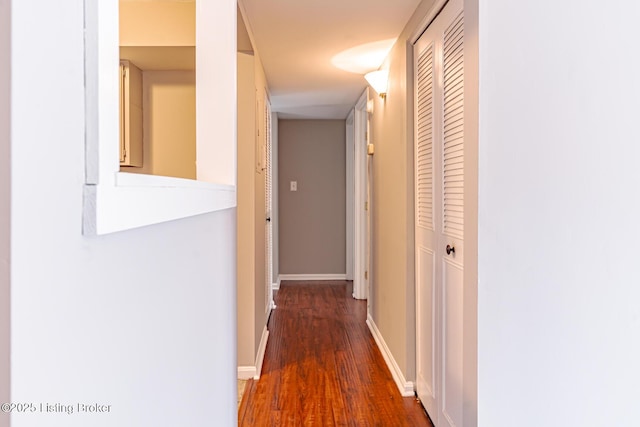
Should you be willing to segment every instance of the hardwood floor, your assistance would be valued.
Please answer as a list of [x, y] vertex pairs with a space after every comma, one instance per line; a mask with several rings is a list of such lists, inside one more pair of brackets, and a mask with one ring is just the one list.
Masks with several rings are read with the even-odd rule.
[[248, 383], [239, 411], [239, 426], [432, 426], [421, 405], [414, 397], [402, 398], [384, 361], [365, 323], [367, 302], [352, 299], [351, 282], [283, 282], [275, 297], [277, 308], [272, 313], [269, 325], [270, 333], [260, 380]]

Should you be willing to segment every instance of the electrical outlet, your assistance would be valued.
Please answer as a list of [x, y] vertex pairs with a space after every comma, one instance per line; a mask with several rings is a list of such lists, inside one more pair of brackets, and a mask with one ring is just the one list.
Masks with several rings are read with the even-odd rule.
[[291, 181], [290, 184], [290, 191], [297, 191], [297, 181]]

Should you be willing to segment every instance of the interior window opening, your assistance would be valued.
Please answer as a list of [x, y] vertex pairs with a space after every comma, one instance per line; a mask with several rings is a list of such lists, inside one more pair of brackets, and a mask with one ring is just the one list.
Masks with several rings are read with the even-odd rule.
[[196, 78], [195, 65], [196, 15], [195, 2], [175, 1], [156, 2], [119, 0], [120, 106], [120, 171], [133, 173], [192, 179], [196, 180]]

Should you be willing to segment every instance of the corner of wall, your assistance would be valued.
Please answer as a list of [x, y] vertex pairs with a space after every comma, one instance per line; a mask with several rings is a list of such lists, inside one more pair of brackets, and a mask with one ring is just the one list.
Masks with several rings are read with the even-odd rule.
[[366, 322], [375, 341], [399, 390], [402, 396], [407, 397], [412, 397], [415, 395], [414, 388], [414, 382], [406, 380], [405, 376], [396, 361], [391, 351], [387, 345], [375, 322], [369, 314]]

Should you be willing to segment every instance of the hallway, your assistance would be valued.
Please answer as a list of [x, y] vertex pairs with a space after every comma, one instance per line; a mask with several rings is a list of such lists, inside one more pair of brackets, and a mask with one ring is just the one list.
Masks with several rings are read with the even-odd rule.
[[260, 381], [249, 381], [238, 415], [239, 426], [268, 426], [289, 425], [294, 426], [341, 425], [364, 426], [432, 426], [420, 404], [413, 398], [402, 398], [365, 322], [367, 302], [352, 299], [352, 283], [343, 281], [323, 282], [283, 282], [275, 297], [277, 308], [273, 311], [269, 324], [270, 335], [266, 351], [262, 374]]

